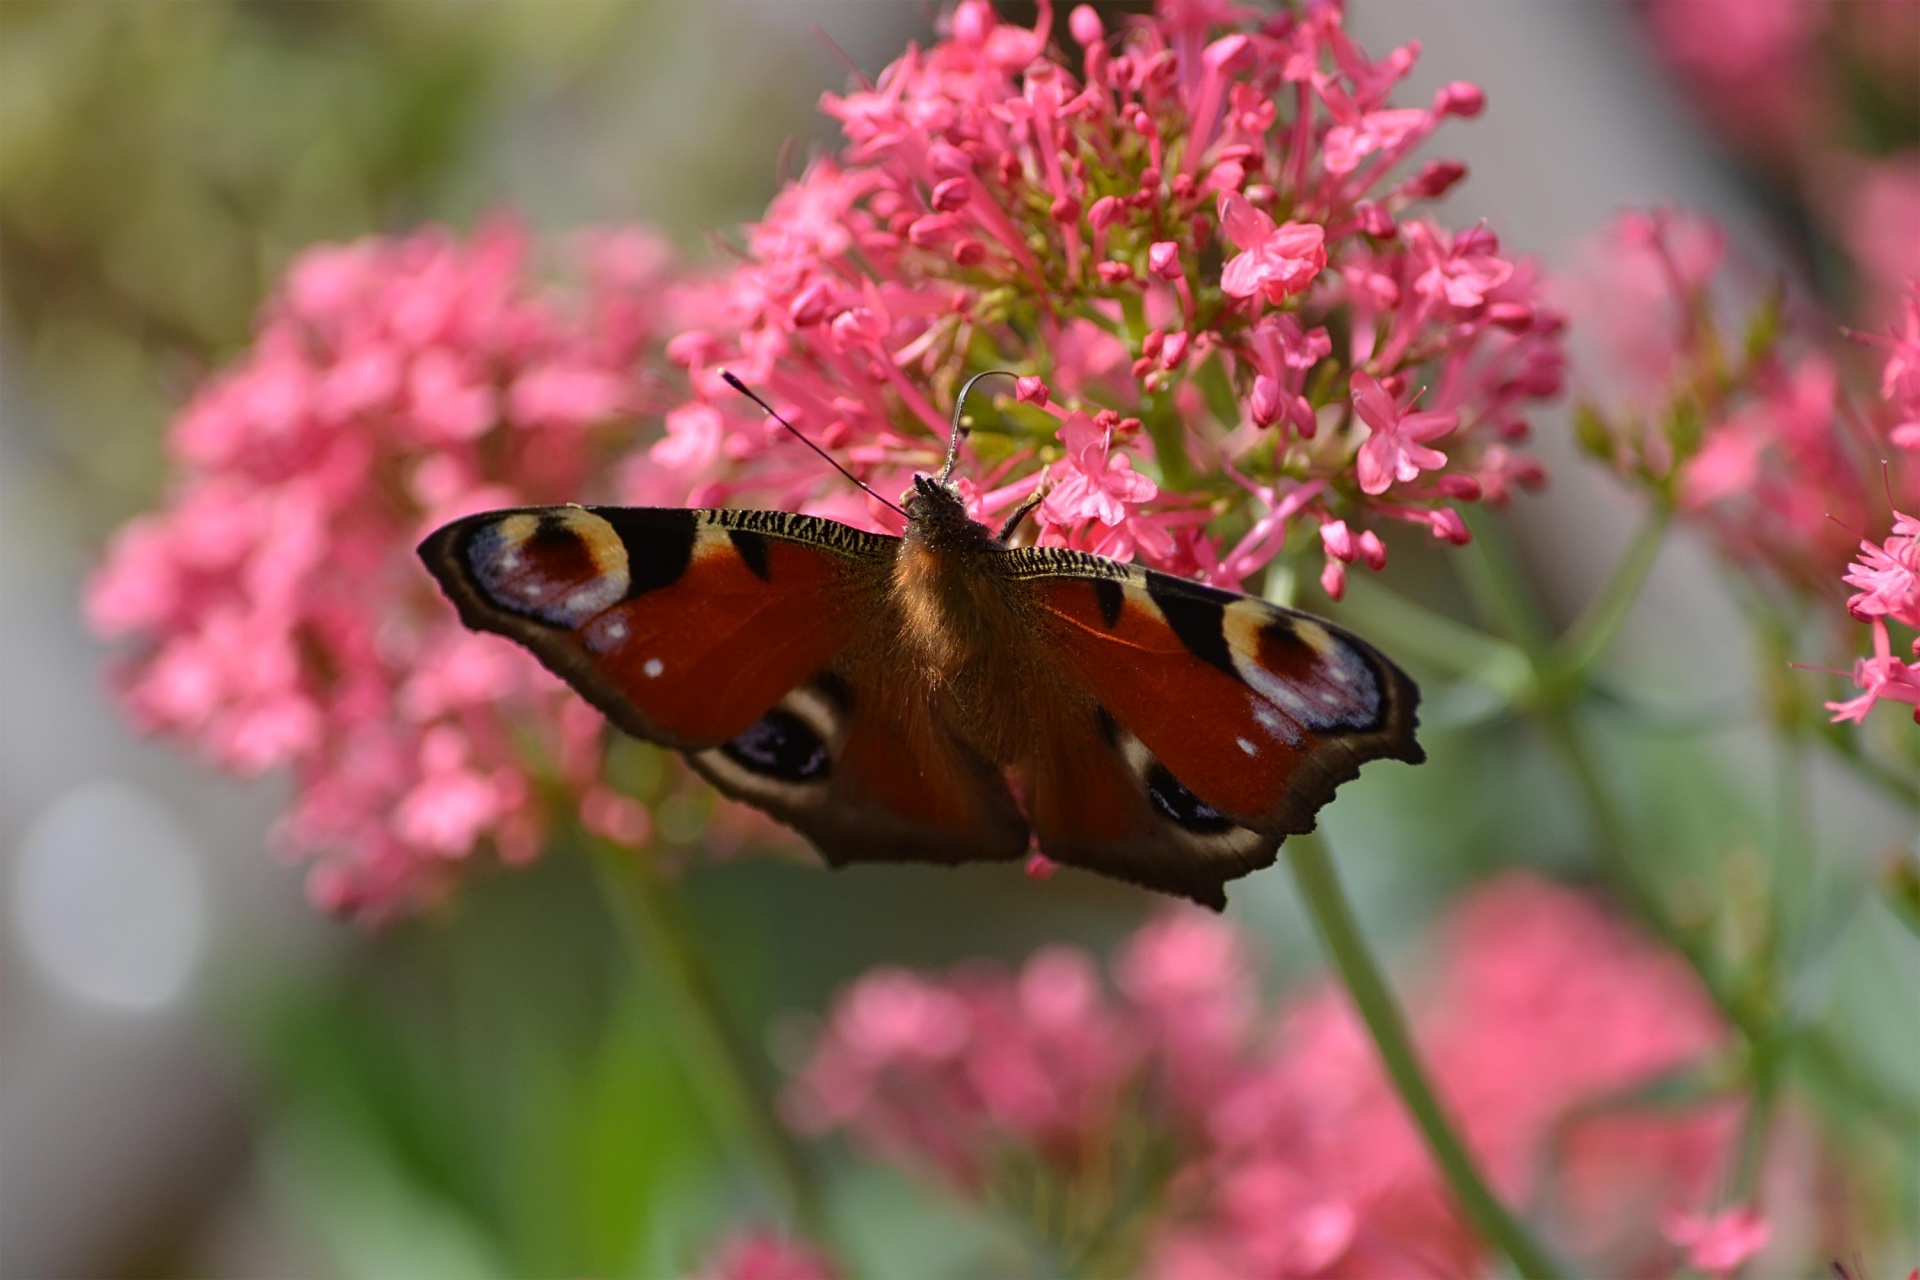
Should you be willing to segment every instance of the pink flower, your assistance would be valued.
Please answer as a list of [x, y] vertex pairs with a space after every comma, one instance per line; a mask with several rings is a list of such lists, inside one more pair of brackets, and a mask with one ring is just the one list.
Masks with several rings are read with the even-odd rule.
[[734, 1231], [718, 1244], [688, 1280], [837, 1280], [842, 1273], [823, 1252], [807, 1243], [764, 1228]]
[[1672, 1211], [1663, 1219], [1662, 1232], [1666, 1239], [1684, 1250], [1688, 1267], [1719, 1280], [1724, 1280], [1765, 1248], [1772, 1236], [1772, 1224], [1751, 1206], [1738, 1206], [1709, 1215]]
[[1227, 294], [1239, 298], [1261, 297], [1276, 306], [1306, 288], [1327, 263], [1325, 228], [1317, 224], [1292, 222], [1280, 225], [1235, 193], [1221, 196], [1219, 214], [1223, 230], [1240, 252], [1225, 263], [1220, 285]]
[[1860, 724], [1880, 699], [1914, 705], [1916, 722], [1920, 724], [1920, 664], [1909, 664], [1891, 656], [1890, 638], [1884, 618], [1874, 618], [1871, 623], [1874, 642], [1874, 656], [1857, 661], [1852, 680], [1862, 693], [1851, 700], [1825, 703], [1835, 722], [1851, 721]]
[[1859, 591], [1847, 601], [1848, 612], [1859, 619], [1891, 618], [1920, 631], [1920, 520], [1895, 511], [1893, 531], [1882, 545], [1864, 541], [1860, 544], [1860, 558], [1850, 566], [1844, 580]]
[[1446, 436], [1459, 426], [1459, 414], [1451, 412], [1407, 412], [1369, 374], [1358, 370], [1351, 377], [1351, 393], [1357, 413], [1371, 431], [1358, 456], [1358, 476], [1362, 492], [1379, 495], [1396, 483], [1416, 482], [1422, 470], [1435, 470], [1447, 465], [1447, 455], [1426, 447], [1425, 442]]
[[1043, 521], [1058, 528], [1092, 520], [1108, 526], [1118, 525], [1128, 516], [1130, 508], [1155, 498], [1159, 490], [1150, 478], [1133, 470], [1129, 457], [1112, 449], [1112, 428], [1103, 428], [1084, 413], [1074, 413], [1060, 426], [1060, 438], [1067, 452], [1063, 472], [1050, 488], [1038, 514]]

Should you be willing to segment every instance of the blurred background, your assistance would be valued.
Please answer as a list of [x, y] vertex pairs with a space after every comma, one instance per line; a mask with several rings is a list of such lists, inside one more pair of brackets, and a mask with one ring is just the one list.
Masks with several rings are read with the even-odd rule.
[[[13, 1276], [676, 1274], [724, 1224], [764, 1207], [700, 1112], [646, 987], [619, 981], [621, 943], [585, 868], [563, 859], [474, 878], [434, 915], [371, 933], [317, 916], [263, 838], [286, 795], [273, 781], [244, 785], [130, 735], [104, 692], [107, 651], [82, 629], [78, 593], [109, 532], [160, 493], [164, 424], [198, 378], [246, 345], [256, 306], [297, 248], [434, 220], [468, 228], [491, 209], [517, 208], [537, 231], [647, 219], [691, 251], [762, 210], [780, 180], [835, 137], [813, 104], [855, 66], [870, 75], [932, 26], [926, 5], [775, 0], [765, 3], [96, 3], [22, 0], [0, 8], [0, 653], [0, 1009], [0, 1270]], [[1439, 146], [1471, 167], [1453, 208], [1495, 212], [1504, 243], [1558, 266], [1623, 205], [1685, 203], [1721, 218], [1744, 254], [1835, 300], [1852, 288], [1793, 177], [1731, 150], [1655, 59], [1628, 5], [1354, 0], [1349, 25], [1371, 50], [1422, 40], [1412, 100], [1455, 78], [1484, 86], [1489, 111]], [[849, 976], [878, 961], [934, 965], [1068, 938], [1104, 948], [1145, 914], [1142, 896], [1076, 876], [1037, 889], [1015, 869], [865, 869], [832, 877], [786, 860], [744, 859], [693, 864], [685, 891], [742, 1026], [764, 1029], [774, 1062]], [[1517, 731], [1348, 787], [1326, 817], [1371, 934], [1399, 937], [1464, 884], [1504, 865], [1577, 866], [1580, 838], [1559, 777]], [[1620, 661], [1644, 686], [1704, 704], [1743, 702], [1754, 661], [1706, 551], [1673, 541], [1627, 631]], [[1876, 913], [1838, 919], [1822, 982], [1843, 995], [1825, 1006], [1849, 1055], [1920, 1107], [1920, 944]], [[1575, 614], [1629, 539], [1635, 504], [1548, 428], [1553, 500], [1518, 508], [1531, 569], [1563, 619]], [[878, 1274], [991, 1255], [995, 1224], [878, 1167], [839, 1159], [830, 1190], [857, 1251]], [[1735, 715], [1725, 733], [1615, 744], [1673, 837], [1675, 864], [1717, 855], [1751, 795], [1733, 782], [1760, 752]], [[1913, 839], [1904, 817], [1835, 773], [1816, 779], [1826, 855], [1866, 857]], [[1235, 887], [1232, 912], [1266, 943], [1276, 982], [1319, 963], [1286, 878], [1275, 870]]]

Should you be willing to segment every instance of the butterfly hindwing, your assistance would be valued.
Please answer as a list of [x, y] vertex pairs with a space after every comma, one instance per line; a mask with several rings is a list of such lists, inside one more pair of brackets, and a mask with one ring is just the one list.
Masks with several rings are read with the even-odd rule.
[[692, 765], [725, 793], [757, 806], [806, 834], [835, 866], [858, 861], [930, 861], [947, 863], [1018, 858], [1029, 847], [1028, 829], [1000, 771], [917, 712], [916, 703], [870, 666], [847, 677], [828, 672], [789, 693], [746, 732], [721, 747], [690, 754]]
[[1168, 776], [1210, 810], [1244, 828], [1278, 837], [1312, 830], [1317, 812], [1368, 759], [1391, 758], [1417, 763], [1425, 757], [1414, 738], [1418, 692], [1411, 680], [1370, 645], [1328, 622], [1265, 602], [1080, 553], [1041, 547], [1010, 552], [1012, 574], [1031, 583], [1047, 642], [1095, 699]]
[[1055, 728], [1052, 750], [1028, 766], [1028, 805], [1042, 851], [1053, 859], [1184, 897], [1217, 909], [1225, 905], [1225, 882], [1271, 864], [1281, 837], [1245, 828], [1199, 799], [1107, 712], [1095, 705], [1070, 726]]

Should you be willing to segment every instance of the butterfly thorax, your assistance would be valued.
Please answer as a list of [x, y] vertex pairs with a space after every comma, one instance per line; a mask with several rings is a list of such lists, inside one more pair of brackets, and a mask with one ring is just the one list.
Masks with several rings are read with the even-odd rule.
[[905, 504], [908, 521], [892, 574], [893, 600], [898, 610], [902, 644], [956, 729], [984, 755], [1004, 763], [1018, 757], [1026, 747], [1018, 720], [1010, 712], [1020, 702], [1007, 691], [1029, 691], [1038, 673], [1027, 669], [1031, 646], [1023, 643], [1022, 593], [998, 563], [1008, 552], [987, 527], [969, 519], [958, 493], [926, 477], [916, 477], [916, 488]]

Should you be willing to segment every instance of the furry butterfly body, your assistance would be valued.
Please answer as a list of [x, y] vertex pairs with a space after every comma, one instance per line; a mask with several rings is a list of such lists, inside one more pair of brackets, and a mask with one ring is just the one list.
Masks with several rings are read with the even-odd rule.
[[1423, 760], [1414, 736], [1417, 687], [1373, 647], [1330, 623], [1264, 602], [1070, 549], [1011, 546], [967, 516], [958, 493], [943, 481], [916, 477], [903, 538], [873, 534], [817, 517], [749, 510], [553, 507], [479, 513], [436, 530], [419, 550], [468, 625], [518, 640], [629, 733], [680, 750], [716, 787], [801, 830], [834, 865], [870, 860], [956, 862], [1023, 858], [1034, 839], [1050, 858], [1220, 907], [1226, 881], [1270, 864], [1283, 837], [1312, 829], [1317, 811], [1369, 759]]

